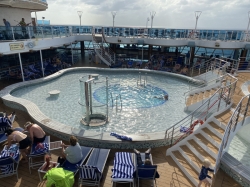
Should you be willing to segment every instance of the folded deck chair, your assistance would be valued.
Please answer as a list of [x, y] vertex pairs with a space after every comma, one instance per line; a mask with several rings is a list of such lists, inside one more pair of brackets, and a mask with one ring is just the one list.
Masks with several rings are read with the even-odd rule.
[[[133, 174], [135, 170], [135, 155], [134, 153], [122, 152], [119, 152], [115, 153], [114, 163], [114, 167], [112, 170], [112, 174], [111, 179], [112, 177], [112, 183], [130, 183], [130, 187], [132, 183], [133, 187], [134, 185], [134, 179]], [[113, 184], [112, 185], [113, 187]]]
[[43, 163], [44, 165], [44, 159], [41, 160], [40, 158], [39, 160], [36, 158], [43, 156], [48, 153], [49, 153], [50, 147], [50, 136], [46, 136], [45, 141], [38, 144], [35, 144], [31, 145], [31, 151], [29, 155], [27, 155], [29, 159], [29, 170], [31, 175], [31, 168], [34, 169], [40, 167]]
[[[144, 164], [140, 166], [137, 166], [136, 173], [135, 172], [136, 176], [135, 176], [137, 179], [138, 183], [138, 187], [140, 186], [139, 184], [140, 180], [153, 180], [153, 184], [150, 186], [156, 186], [156, 178], [159, 178], [159, 174], [157, 172], [157, 165], [153, 165], [152, 155], [150, 154], [149, 156], [151, 164], [149, 165], [144, 165]], [[140, 153], [143, 164], [145, 160], [145, 153]], [[137, 158], [136, 160], [136, 166], [137, 164]]]
[[15, 173], [17, 176], [17, 181], [18, 179], [18, 169], [19, 161], [20, 157], [19, 148], [16, 144], [13, 144], [7, 151], [7, 146], [5, 146], [3, 150], [0, 153], [0, 178], [1, 178], [14, 175]]
[[87, 161], [85, 165], [80, 166], [79, 171], [79, 179], [78, 183], [80, 187], [80, 185], [93, 186], [100, 186], [100, 183], [105, 165], [110, 151], [110, 149], [104, 149], [94, 148]]
[[81, 146], [82, 152], [83, 157], [82, 160], [75, 164], [73, 164], [66, 160], [62, 165], [63, 169], [70, 171], [71, 171], [75, 174], [74, 175], [78, 172], [79, 168], [80, 165], [81, 167], [86, 160], [92, 150], [92, 148], [91, 147], [87, 147]]

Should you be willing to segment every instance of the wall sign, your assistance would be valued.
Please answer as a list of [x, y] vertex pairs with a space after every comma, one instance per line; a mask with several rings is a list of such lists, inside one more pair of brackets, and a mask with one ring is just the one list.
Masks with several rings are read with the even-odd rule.
[[11, 51], [20, 50], [24, 50], [25, 48], [24, 47], [24, 43], [22, 42], [18, 42], [20, 43], [10, 43], [9, 46], [10, 44], [10, 49]]

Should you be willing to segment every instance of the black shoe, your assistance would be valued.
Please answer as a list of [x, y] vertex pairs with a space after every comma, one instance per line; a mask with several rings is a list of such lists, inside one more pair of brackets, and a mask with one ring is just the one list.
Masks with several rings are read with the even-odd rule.
[[139, 151], [135, 149], [134, 148], [134, 152], [137, 154], [140, 154], [140, 151]]
[[146, 154], [150, 154], [151, 152], [151, 148], [150, 148], [146, 151], [145, 152]]
[[11, 115], [13, 115], [11, 116], [15, 115], [15, 111], [13, 111]]

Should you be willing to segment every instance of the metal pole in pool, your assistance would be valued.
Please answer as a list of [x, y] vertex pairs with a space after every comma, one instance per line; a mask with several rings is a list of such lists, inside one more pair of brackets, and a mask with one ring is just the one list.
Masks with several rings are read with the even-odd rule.
[[141, 85], [141, 72], [139, 72], [139, 77], [140, 87]]
[[[106, 121], [108, 121], [108, 77], [106, 77]], [[113, 105], [113, 104], [112, 103], [112, 105]]]
[[118, 109], [118, 96], [116, 96], [116, 113]]
[[85, 96], [86, 110], [86, 123], [89, 124], [89, 104], [88, 89], [88, 83], [86, 80], [85, 85]]
[[24, 78], [23, 70], [21, 57], [20, 53], [18, 53], [19, 57], [19, 59], [21, 70], [22, 77], [23, 81], [25, 81]]
[[[92, 114], [92, 86], [91, 85], [92, 81], [90, 81], [89, 84], [89, 98], [90, 110], [90, 114]], [[92, 79], [92, 77], [93, 76], [89, 75], [89, 79]]]
[[74, 62], [73, 55], [72, 42], [71, 44], [71, 50], [72, 62], [72, 66]]

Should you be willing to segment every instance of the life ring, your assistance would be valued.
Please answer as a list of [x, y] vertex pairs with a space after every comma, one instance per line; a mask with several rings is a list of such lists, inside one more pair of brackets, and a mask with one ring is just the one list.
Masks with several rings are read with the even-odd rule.
[[190, 130], [194, 130], [194, 127], [198, 124], [200, 123], [201, 125], [205, 123], [201, 120], [197, 120], [193, 122], [194, 123], [190, 125]]

